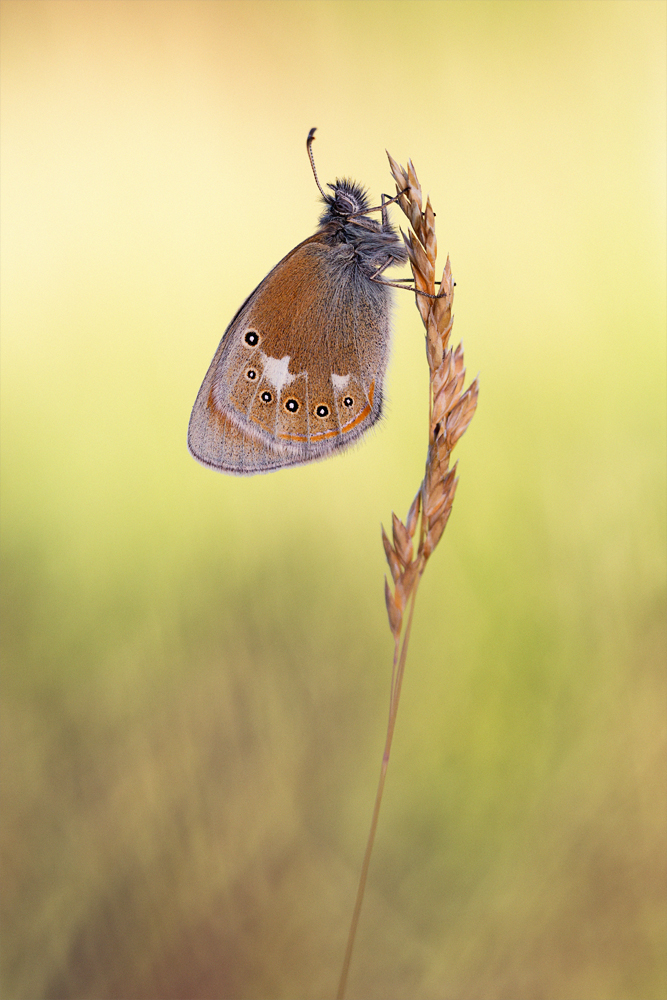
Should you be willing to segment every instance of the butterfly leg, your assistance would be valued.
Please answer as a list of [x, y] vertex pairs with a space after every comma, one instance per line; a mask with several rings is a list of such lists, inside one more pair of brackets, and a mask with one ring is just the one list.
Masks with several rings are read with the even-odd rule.
[[393, 203], [397, 202], [402, 195], [409, 191], [409, 187], [407, 187], [391, 198], [384, 194], [382, 196], [382, 204], [356, 213], [352, 213], [347, 216], [348, 219], [351, 219], [366, 215], [372, 212], [378, 211], [382, 211], [382, 223], [383, 229], [388, 221], [386, 213], [386, 206]]
[[[435, 299], [439, 296], [421, 290], [414, 287], [409, 287], [405, 284], [400, 282], [412, 282], [415, 280], [410, 278], [402, 279], [398, 279], [395, 281], [382, 280], [378, 277], [386, 268], [394, 262], [389, 261], [378, 269], [370, 279], [386, 286], [394, 287], [427, 297]], [[437, 285], [441, 282], [435, 282]]]

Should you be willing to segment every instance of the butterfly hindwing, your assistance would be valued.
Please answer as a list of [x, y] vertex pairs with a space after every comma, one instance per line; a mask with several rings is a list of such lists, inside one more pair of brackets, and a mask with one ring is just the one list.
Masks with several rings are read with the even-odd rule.
[[331, 266], [331, 247], [314, 236], [304, 242], [275, 267], [242, 306], [225, 333], [200, 390], [190, 421], [189, 444], [193, 455], [207, 464], [232, 472], [258, 472], [313, 460], [351, 443], [379, 418], [382, 401], [381, 389], [387, 362], [388, 324], [388, 290], [347, 266], [343, 271]]

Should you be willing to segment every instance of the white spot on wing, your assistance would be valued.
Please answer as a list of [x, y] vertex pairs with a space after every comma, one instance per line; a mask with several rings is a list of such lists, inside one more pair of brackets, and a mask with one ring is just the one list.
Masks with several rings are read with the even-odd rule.
[[288, 369], [290, 358], [289, 354], [280, 359], [270, 357], [261, 352], [263, 364], [263, 376], [268, 380], [279, 394], [284, 386], [289, 384], [294, 380], [295, 375], [289, 373]]
[[342, 376], [334, 373], [331, 373], [331, 380], [335, 391], [340, 392], [346, 389], [348, 385], [350, 378], [350, 374]]

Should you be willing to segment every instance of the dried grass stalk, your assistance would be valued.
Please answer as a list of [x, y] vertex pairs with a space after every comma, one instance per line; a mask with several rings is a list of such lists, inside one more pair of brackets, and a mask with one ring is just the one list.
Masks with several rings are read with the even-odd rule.
[[393, 584], [393, 591], [385, 577], [385, 598], [390, 629], [394, 640], [394, 652], [388, 727], [375, 805], [355, 903], [337, 997], [343, 1000], [375, 835], [399, 702], [417, 590], [426, 565], [443, 533], [451, 513], [457, 485], [456, 464], [450, 467], [452, 450], [467, 428], [476, 410], [478, 395], [478, 378], [464, 391], [465, 371], [462, 344], [452, 349], [449, 344], [452, 327], [453, 282], [448, 257], [438, 291], [435, 282], [437, 245], [434, 214], [429, 197], [423, 209], [422, 191], [411, 160], [406, 170], [387, 154], [397, 189], [397, 203], [410, 222], [411, 230], [403, 235], [414, 277], [417, 305], [426, 333], [425, 341], [429, 373], [429, 432], [425, 474], [404, 523], [392, 514], [392, 540], [382, 528], [382, 539]]

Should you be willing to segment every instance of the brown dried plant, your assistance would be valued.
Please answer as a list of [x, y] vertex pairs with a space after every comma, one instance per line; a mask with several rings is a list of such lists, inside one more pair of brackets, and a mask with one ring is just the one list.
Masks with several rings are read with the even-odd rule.
[[393, 583], [393, 592], [385, 577], [385, 598], [394, 647], [388, 727], [373, 815], [355, 903], [337, 997], [343, 1000], [377, 825], [398, 708], [418, 586], [428, 561], [443, 534], [451, 512], [457, 485], [456, 464], [450, 467], [451, 452], [467, 428], [475, 412], [478, 396], [477, 377], [464, 392], [465, 371], [462, 344], [451, 349], [449, 342], [452, 326], [453, 285], [449, 257], [446, 262], [440, 288], [436, 290], [435, 273], [436, 251], [435, 217], [429, 197], [423, 209], [421, 188], [411, 160], [406, 171], [388, 154], [390, 166], [397, 188], [397, 203], [410, 222], [411, 230], [404, 237], [415, 282], [416, 304], [426, 331], [426, 352], [429, 369], [429, 432], [425, 476], [410, 507], [405, 523], [392, 513], [392, 540], [382, 528], [383, 544]]

